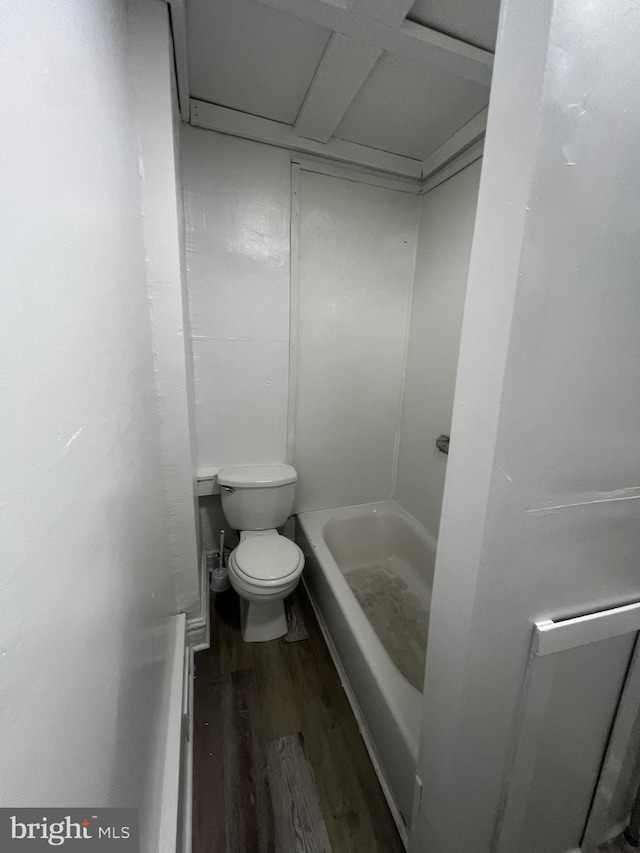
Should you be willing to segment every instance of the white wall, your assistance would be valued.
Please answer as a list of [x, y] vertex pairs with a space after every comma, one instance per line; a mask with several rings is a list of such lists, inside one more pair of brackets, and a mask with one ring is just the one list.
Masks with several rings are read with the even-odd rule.
[[200, 610], [200, 596], [197, 510], [196, 447], [193, 424], [193, 363], [185, 278], [182, 263], [183, 224], [181, 215], [182, 203], [177, 124], [179, 115], [174, 82], [173, 49], [166, 8], [157, 0], [139, 0], [130, 6], [136, 46], [134, 57], [139, 138], [143, 157], [142, 199], [147, 278], [151, 302], [153, 342], [163, 458], [165, 496], [169, 508], [168, 525], [172, 572], [179, 610], [196, 615]]
[[[534, 620], [570, 617], [640, 599], [640, 574], [638, 414], [640, 407], [638, 260], [640, 256], [640, 173], [637, 168], [637, 129], [640, 118], [640, 70], [637, 46], [640, 30], [640, 7], [632, 2], [586, 5], [578, 0], [547, 0], [539, 4], [503, 2], [464, 319], [446, 485], [433, 595], [424, 697], [424, 733], [419, 763], [424, 789], [413, 851], [448, 853], [453, 849], [493, 850], [503, 794], [509, 790], [514, 729]], [[615, 641], [614, 648], [590, 647], [568, 652], [552, 688], [550, 711], [544, 720], [524, 825], [530, 834], [509, 841], [525, 852], [562, 851], [578, 846], [618, 697], [629, 645]], [[570, 678], [581, 690], [558, 702]]]
[[284, 461], [286, 453], [289, 346], [290, 219], [291, 153], [280, 149], [186, 126], [183, 133], [183, 153], [187, 263], [195, 374], [198, 468], [230, 464]]
[[395, 499], [437, 538], [438, 534], [446, 470], [447, 456], [436, 449], [435, 441], [440, 434], [450, 435], [454, 391], [463, 313], [481, 167], [480, 159], [421, 197], [408, 349], [400, 431], [400, 439], [395, 492]]
[[[480, 165], [475, 164], [419, 200], [422, 207], [402, 429], [399, 424], [409, 299], [415, 254], [418, 197], [302, 170], [300, 276], [309, 299], [300, 302], [300, 364], [295, 465], [299, 468], [298, 509], [389, 499], [393, 493], [397, 461], [397, 499], [437, 535], [446, 460], [434, 447], [435, 436], [449, 430], [462, 309]], [[189, 297], [195, 374], [198, 468], [285, 459], [287, 452], [290, 286], [291, 151], [185, 126], [182, 131]], [[216, 498], [201, 502], [208, 548], [223, 521]]]
[[177, 609], [170, 567], [162, 457], [142, 228], [138, 141], [132, 95], [126, 4], [117, 0], [8, 1], [3, 3], [0, 33], [0, 260], [2, 344], [0, 387], [2, 396], [0, 618], [0, 801], [4, 806], [137, 805], [142, 809], [143, 850], [156, 850], [166, 717], [168, 616]]
[[[462, 311], [480, 167], [478, 162], [420, 199], [421, 215], [401, 430], [399, 424], [408, 311], [415, 252], [418, 197], [302, 170], [300, 279], [301, 283], [300, 339], [295, 463], [299, 470], [298, 510], [391, 498], [397, 469], [396, 499], [437, 536], [447, 458], [434, 449], [436, 436], [449, 431]], [[195, 409], [199, 470], [232, 464], [282, 460], [286, 458], [289, 381], [291, 151], [185, 126], [182, 131], [189, 303], [192, 330], [196, 396]], [[203, 523], [208, 547], [223, 521], [216, 499], [207, 501]]]
[[[186, 252], [186, 237], [182, 155], [182, 130], [183, 126], [178, 106], [177, 83], [175, 73], [171, 75], [172, 93], [173, 121], [174, 181], [175, 179], [180, 261], [181, 307], [182, 322], [181, 326], [184, 342], [189, 438], [191, 453], [191, 474], [193, 494], [193, 501], [196, 517], [199, 513], [198, 485], [197, 481], [198, 459], [195, 396], [195, 382], [192, 335], [188, 293], [188, 282]], [[200, 556], [202, 546], [200, 524], [196, 524], [197, 548]]]
[[389, 500], [392, 492], [410, 297], [414, 261], [418, 197], [411, 194], [302, 170], [300, 174], [297, 372], [294, 463], [299, 475], [296, 502], [297, 511]]

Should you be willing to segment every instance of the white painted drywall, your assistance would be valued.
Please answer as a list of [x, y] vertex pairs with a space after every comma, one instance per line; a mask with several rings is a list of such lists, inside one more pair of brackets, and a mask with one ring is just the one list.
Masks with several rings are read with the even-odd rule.
[[[198, 472], [198, 458], [195, 397], [195, 381], [193, 351], [188, 293], [188, 283], [186, 253], [186, 233], [184, 214], [184, 195], [182, 179], [183, 172], [181, 147], [183, 126], [179, 109], [175, 64], [172, 79], [173, 132], [174, 164], [180, 258], [180, 271], [182, 310], [184, 341], [189, 437], [191, 453], [193, 502], [196, 519], [199, 514], [199, 497], [197, 476]], [[197, 549], [200, 556], [202, 547], [200, 525], [196, 523]], [[206, 603], [201, 601], [201, 609]]]
[[290, 218], [291, 154], [280, 149], [185, 126], [182, 139], [188, 284], [194, 356], [197, 439], [199, 468], [234, 464], [283, 461], [286, 456], [289, 347]]
[[195, 467], [195, 438], [190, 427], [193, 381], [193, 366], [186, 287], [182, 266], [183, 223], [178, 216], [183, 204], [179, 177], [179, 151], [176, 147], [176, 121], [179, 114], [174, 84], [173, 51], [167, 8], [157, 0], [142, 0], [131, 5], [131, 16], [137, 38], [134, 56], [139, 138], [143, 157], [142, 201], [147, 276], [151, 305], [154, 352], [164, 466], [165, 496], [169, 508], [168, 525], [172, 571], [179, 610], [195, 615], [200, 612], [200, 595], [197, 510]]
[[[447, 853], [458, 849], [491, 850], [503, 790], [508, 789], [511, 740], [534, 620], [574, 615], [640, 599], [638, 506], [640, 499], [640, 455], [637, 448], [640, 393], [638, 262], [640, 255], [640, 173], [637, 168], [637, 129], [640, 118], [640, 68], [637, 48], [640, 26], [638, 3], [586, 4], [576, 0], [547, 0], [539, 4], [503, 2], [465, 312], [431, 616], [424, 698], [424, 723], [419, 769], [425, 787], [411, 850]], [[620, 685], [605, 677], [621, 660], [593, 654], [574, 662], [570, 678], [599, 686], [579, 708], [558, 701], [565, 683], [556, 681], [525, 817], [525, 827], [545, 828], [517, 849], [543, 851], [578, 848], [597, 771], [585, 779], [582, 768], [596, 768], [607, 736]], [[560, 792], [564, 808], [555, 808]]]
[[358, 504], [391, 498], [408, 318], [415, 250], [418, 196], [302, 170], [300, 175], [297, 372], [294, 463], [299, 475], [296, 502], [297, 511]]
[[[0, 708], [0, 801], [4, 806], [136, 805], [141, 808], [144, 851], [156, 851], [167, 719], [169, 615], [177, 609], [169, 556], [168, 525], [142, 224], [140, 174], [144, 168], [132, 96], [132, 64], [126, 5], [118, 0], [61, 0], [57, 2], [8, 0], [2, 7], [0, 33], [0, 259], [2, 346], [0, 385], [2, 399], [0, 571]], [[144, 34], [138, 32], [131, 43], [136, 51]]]
[[435, 442], [439, 435], [450, 433], [457, 362], [481, 167], [480, 159], [421, 198], [407, 359], [400, 431], [399, 453], [396, 478], [395, 499], [437, 538], [446, 470], [447, 456], [436, 449]]

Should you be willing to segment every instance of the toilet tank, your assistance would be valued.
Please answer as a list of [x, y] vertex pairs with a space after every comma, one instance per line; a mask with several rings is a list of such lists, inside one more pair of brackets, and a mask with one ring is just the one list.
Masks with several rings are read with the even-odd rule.
[[226, 519], [230, 526], [237, 530], [261, 530], [277, 528], [283, 525], [292, 512], [297, 474], [292, 466], [285, 464], [266, 464], [226, 467], [221, 468], [216, 476], [221, 489], [222, 508]]

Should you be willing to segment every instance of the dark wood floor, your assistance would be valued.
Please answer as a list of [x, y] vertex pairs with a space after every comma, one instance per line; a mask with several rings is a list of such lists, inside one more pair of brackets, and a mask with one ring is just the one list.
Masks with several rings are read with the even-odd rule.
[[243, 644], [239, 628], [239, 602], [233, 590], [212, 598], [211, 649], [196, 654], [195, 705], [193, 853], [394, 853], [403, 853], [402, 845], [337, 674], [306, 596], [301, 588], [296, 593], [296, 606], [302, 617], [302, 633], [291, 634], [287, 640], [309, 633], [309, 637], [298, 641]]

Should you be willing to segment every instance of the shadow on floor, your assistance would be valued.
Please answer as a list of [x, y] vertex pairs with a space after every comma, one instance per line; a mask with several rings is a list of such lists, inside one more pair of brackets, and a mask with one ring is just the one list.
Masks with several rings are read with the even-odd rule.
[[[215, 616], [212, 615], [212, 621], [216, 617], [221, 622], [228, 627], [234, 630], [240, 631], [240, 606], [239, 597], [231, 587], [230, 589], [212, 596], [211, 602], [212, 606], [212, 614], [215, 610]], [[210, 650], [204, 653], [209, 654]]]

